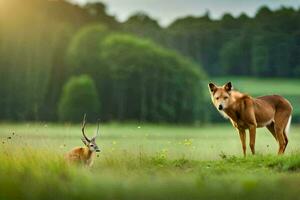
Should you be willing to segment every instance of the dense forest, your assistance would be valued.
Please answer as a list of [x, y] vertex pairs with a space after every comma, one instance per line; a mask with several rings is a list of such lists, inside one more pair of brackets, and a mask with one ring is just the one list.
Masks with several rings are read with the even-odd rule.
[[155, 20], [142, 13], [138, 13], [130, 17], [122, 26], [123, 30], [130, 32], [143, 37], [150, 38], [169, 48], [175, 49], [184, 55], [191, 58], [204, 67], [205, 71], [211, 75], [238, 75], [270, 77], [299, 77], [300, 73], [300, 9], [298, 10], [283, 7], [279, 10], [273, 11], [266, 7], [261, 7], [253, 18], [248, 17], [245, 13], [236, 18], [229, 14], [225, 14], [220, 20], [212, 20], [207, 12], [203, 17], [186, 17], [175, 21], [166, 28], [161, 28]]
[[100, 117], [104, 120], [133, 120], [157, 122], [201, 122], [206, 120], [209, 113], [200, 105], [205, 99], [201, 82], [208, 76], [237, 75], [257, 76], [298, 77], [300, 73], [300, 11], [287, 8], [272, 11], [266, 7], [259, 9], [255, 17], [250, 18], [244, 14], [236, 18], [226, 13], [221, 20], [212, 20], [208, 13], [201, 17], [188, 17], [176, 20], [166, 28], [160, 27], [157, 21], [143, 13], [134, 14], [124, 23], [118, 22], [114, 17], [107, 14], [105, 4], [95, 3], [81, 7], [62, 1], [26, 0], [26, 4], [19, 0], [0, 1], [0, 81], [1, 102], [0, 120], [13, 120], [78, 121], [83, 112]]

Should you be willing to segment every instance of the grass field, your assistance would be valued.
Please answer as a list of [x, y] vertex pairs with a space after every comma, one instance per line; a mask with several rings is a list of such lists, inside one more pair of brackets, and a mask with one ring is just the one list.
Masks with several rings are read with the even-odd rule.
[[[0, 199], [126, 199], [214, 199], [218, 198], [227, 199], [299, 199], [300, 171], [300, 126], [293, 126], [290, 135], [290, 142], [285, 156], [276, 156], [277, 144], [271, 135], [264, 129], [259, 129], [257, 136], [257, 143], [256, 148], [259, 155], [243, 158], [238, 135], [229, 124], [199, 127], [131, 124], [109, 124], [101, 127], [101, 135], [97, 142], [102, 151], [95, 159], [95, 164], [90, 168], [66, 165], [62, 155], [73, 147], [82, 145], [80, 139], [80, 125], [22, 124], [0, 124], [1, 153], [0, 158]], [[87, 126], [87, 133], [91, 134], [95, 131], [95, 126]]]

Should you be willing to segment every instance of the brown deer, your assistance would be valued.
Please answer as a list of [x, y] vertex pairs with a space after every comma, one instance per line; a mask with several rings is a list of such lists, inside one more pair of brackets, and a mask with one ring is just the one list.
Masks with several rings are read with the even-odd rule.
[[277, 141], [279, 145], [278, 154], [284, 154], [286, 148], [288, 143], [288, 135], [287, 137], [291, 122], [293, 108], [289, 101], [281, 96], [277, 95], [259, 96], [261, 97], [254, 98], [246, 94], [233, 90], [231, 82], [229, 82], [222, 86], [218, 86], [212, 83], [208, 84], [213, 104], [224, 117], [229, 118], [233, 126], [238, 130], [242, 146], [244, 156], [246, 156], [246, 130], [249, 129], [250, 141], [250, 148], [253, 155], [255, 152], [256, 128], [265, 127], [268, 129]]
[[88, 166], [92, 166], [94, 160], [95, 152], [100, 152], [100, 150], [96, 143], [96, 139], [99, 134], [99, 119], [98, 121], [98, 125], [96, 134], [93, 138], [89, 139], [85, 134], [86, 119], [86, 115], [85, 114], [83, 119], [82, 126], [82, 132], [83, 136], [82, 141], [85, 145], [85, 147], [76, 147], [69, 152], [65, 155], [66, 160], [70, 163], [74, 163], [81, 164]]

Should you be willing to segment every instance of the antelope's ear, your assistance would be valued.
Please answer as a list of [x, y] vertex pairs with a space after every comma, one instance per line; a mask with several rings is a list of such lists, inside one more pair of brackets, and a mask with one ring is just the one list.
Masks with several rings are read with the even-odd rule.
[[210, 91], [210, 92], [214, 92], [217, 88], [217, 86], [215, 84], [211, 83], [210, 84], [209, 82], [208, 87]]
[[89, 143], [85, 138], [81, 138], [82, 141], [87, 147]]
[[223, 86], [223, 87], [227, 92], [231, 91], [233, 87], [232, 88], [232, 84], [233, 83], [229, 82], [228, 83]]

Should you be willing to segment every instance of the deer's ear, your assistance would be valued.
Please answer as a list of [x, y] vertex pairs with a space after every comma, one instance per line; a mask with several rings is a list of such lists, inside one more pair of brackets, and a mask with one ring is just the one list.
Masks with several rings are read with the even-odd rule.
[[208, 87], [210, 91], [210, 92], [214, 92], [217, 88], [217, 87], [214, 83], [210, 83], [209, 82]]
[[83, 143], [87, 146], [88, 146], [89, 142], [84, 138], [81, 139]]
[[224, 88], [227, 92], [231, 91], [233, 87], [232, 88], [232, 84], [233, 83], [229, 82], [223, 86]]

